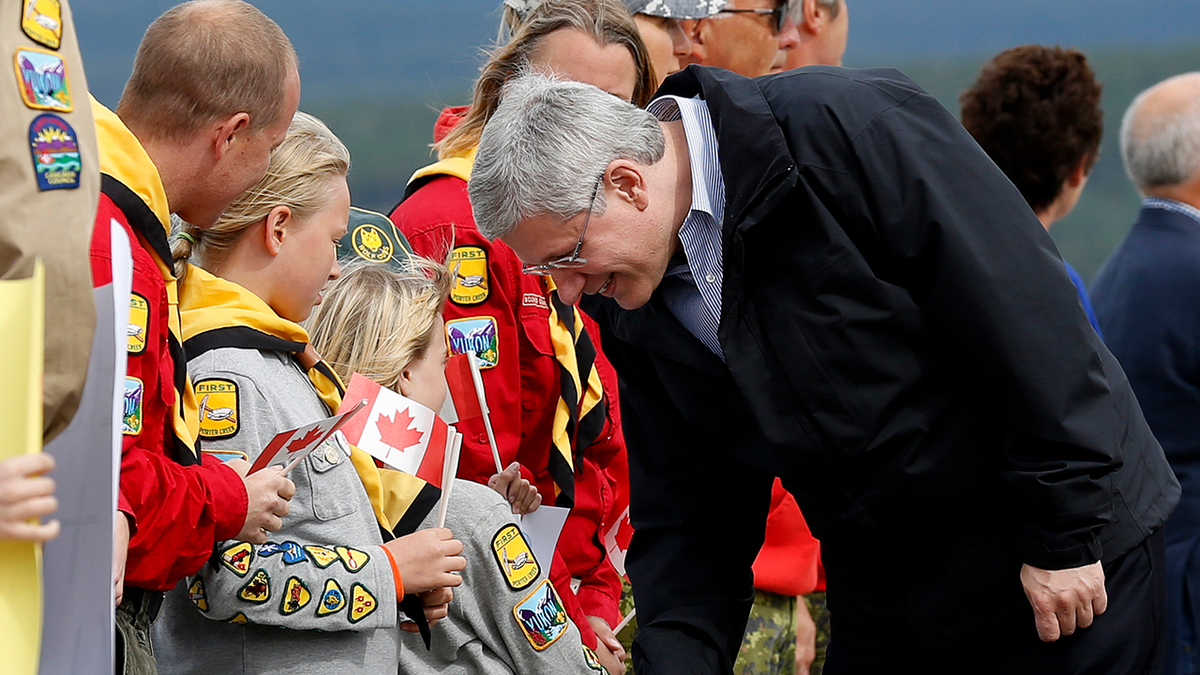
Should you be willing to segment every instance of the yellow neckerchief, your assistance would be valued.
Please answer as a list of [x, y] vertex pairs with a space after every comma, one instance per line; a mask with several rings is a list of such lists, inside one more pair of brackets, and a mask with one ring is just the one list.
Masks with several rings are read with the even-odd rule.
[[91, 102], [99, 150], [103, 191], [120, 207], [158, 267], [165, 283], [168, 306], [169, 341], [176, 368], [174, 386], [177, 393], [171, 411], [174, 434], [195, 459], [199, 425], [199, 411], [191, 381], [186, 376], [186, 366], [182, 354], [182, 335], [178, 303], [178, 289], [167, 242], [170, 225], [170, 210], [158, 170], [138, 140], [114, 113], [92, 98]]
[[[577, 466], [576, 455], [593, 442], [602, 430], [606, 416], [602, 383], [594, 365], [595, 348], [584, 328], [578, 309], [571, 305], [570, 326], [563, 318], [563, 309], [568, 306], [557, 299], [556, 287], [549, 276], [544, 276], [545, 295], [550, 301], [549, 329], [556, 359], [561, 367], [561, 387], [551, 431], [551, 440], [556, 453], [552, 453], [548, 469], [555, 482], [557, 495], [556, 505], [572, 506], [574, 502], [574, 474]], [[475, 147], [462, 155], [441, 160], [415, 172], [408, 183], [436, 175], [448, 175], [469, 181], [477, 151]], [[581, 386], [581, 372], [587, 372], [586, 387]]]
[[[278, 340], [273, 347], [293, 354], [304, 369], [317, 393], [332, 415], [339, 408], [344, 387], [337, 375], [312, 349], [304, 327], [280, 317], [260, 298], [240, 285], [215, 276], [196, 266], [189, 266], [187, 280], [182, 286], [181, 311], [185, 342], [202, 335], [229, 328], [248, 328]], [[366, 452], [351, 445], [351, 460], [365, 488], [378, 521], [385, 529], [392, 531], [427, 484], [423, 480], [402, 472], [378, 468]]]

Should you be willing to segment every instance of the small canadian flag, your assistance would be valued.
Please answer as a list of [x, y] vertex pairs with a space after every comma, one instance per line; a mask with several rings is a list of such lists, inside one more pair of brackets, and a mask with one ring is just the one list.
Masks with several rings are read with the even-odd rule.
[[343, 408], [353, 401], [366, 400], [366, 411], [343, 426], [341, 430], [349, 442], [394, 469], [414, 475], [437, 487], [442, 488], [445, 456], [455, 437], [451, 428], [431, 410], [358, 374], [353, 374], [343, 399]]
[[634, 530], [631, 524], [629, 507], [627, 506], [620, 516], [606, 534], [604, 538], [604, 544], [612, 564], [620, 576], [626, 577], [625, 560], [626, 556]]
[[248, 473], [253, 473], [266, 467], [278, 460], [282, 460], [286, 465], [285, 474], [324, 442], [359, 412], [363, 407], [362, 401], [350, 405], [344, 400], [338, 414], [302, 427], [277, 434], [258, 457]]

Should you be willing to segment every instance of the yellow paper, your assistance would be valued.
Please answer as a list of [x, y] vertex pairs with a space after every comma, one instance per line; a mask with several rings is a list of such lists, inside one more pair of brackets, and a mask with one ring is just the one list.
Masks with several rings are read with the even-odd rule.
[[[23, 454], [40, 452], [42, 444], [42, 390], [44, 331], [44, 269], [40, 261], [35, 264], [34, 274], [30, 279], [0, 281], [0, 377], [0, 460]], [[3, 671], [15, 675], [37, 675], [42, 623], [41, 545], [29, 542], [0, 541], [0, 632], [6, 645]]]

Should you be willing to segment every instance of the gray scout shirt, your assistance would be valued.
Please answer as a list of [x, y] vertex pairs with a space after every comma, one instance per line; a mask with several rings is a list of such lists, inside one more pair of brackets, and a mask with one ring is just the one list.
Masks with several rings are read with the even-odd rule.
[[[289, 514], [265, 546], [232, 541], [218, 543], [208, 564], [169, 593], [153, 634], [160, 674], [169, 675], [188, 673], [322, 675], [333, 673], [395, 673], [399, 636], [395, 581], [390, 563], [381, 547], [382, 537], [371, 504], [339, 433], [334, 440], [318, 448], [288, 475], [296, 487]], [[201, 404], [203, 450], [241, 456], [252, 462], [277, 433], [330, 416], [301, 367], [286, 353], [224, 347], [204, 353], [188, 364]]]
[[[432, 627], [431, 650], [426, 650], [418, 634], [402, 633], [399, 670], [402, 675], [447, 674], [452, 675], [553, 673], [594, 675], [605, 672], [589, 649], [583, 646], [578, 628], [569, 620], [564, 606], [548, 578], [550, 561], [537, 560], [503, 497], [487, 486], [456, 479], [445, 524], [463, 544], [467, 565], [448, 609], [448, 616]], [[421, 529], [436, 526], [436, 508], [421, 523]]]

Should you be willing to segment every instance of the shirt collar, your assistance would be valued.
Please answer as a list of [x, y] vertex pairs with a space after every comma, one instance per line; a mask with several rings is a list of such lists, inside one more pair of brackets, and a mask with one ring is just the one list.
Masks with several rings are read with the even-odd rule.
[[1181, 214], [1190, 218], [1198, 224], [1200, 224], [1200, 209], [1186, 203], [1170, 199], [1155, 197], [1148, 197], [1143, 199], [1142, 208], [1152, 208], [1165, 210]]

